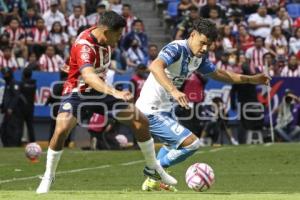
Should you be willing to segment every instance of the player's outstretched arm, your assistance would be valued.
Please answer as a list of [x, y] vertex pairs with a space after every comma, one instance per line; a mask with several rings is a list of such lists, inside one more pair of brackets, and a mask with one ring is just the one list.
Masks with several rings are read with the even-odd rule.
[[189, 108], [188, 105], [188, 100], [185, 94], [179, 91], [169, 78], [167, 76], [164, 70], [165, 69], [167, 65], [166, 64], [162, 59], [158, 58], [151, 63], [149, 69], [155, 78], [164, 89], [171, 94], [176, 101], [183, 107]]
[[85, 67], [81, 70], [81, 74], [84, 81], [84, 82], [97, 91], [106, 94], [111, 95], [118, 99], [122, 99], [125, 101], [131, 101], [133, 98], [132, 94], [128, 91], [121, 91], [117, 90], [112, 87], [108, 85], [94, 72], [94, 68], [92, 66], [90, 67]]
[[262, 84], [267, 85], [271, 79], [268, 75], [262, 73], [254, 75], [245, 75], [239, 74], [232, 72], [220, 69], [218, 69], [216, 70], [210, 74], [210, 77], [216, 80], [228, 83], [235, 84], [244, 84], [248, 83], [249, 84], [253, 84], [257, 85]]

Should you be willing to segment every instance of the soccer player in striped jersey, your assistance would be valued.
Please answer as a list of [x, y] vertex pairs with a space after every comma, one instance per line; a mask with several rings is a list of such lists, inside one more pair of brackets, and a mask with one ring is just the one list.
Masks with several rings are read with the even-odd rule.
[[167, 174], [157, 161], [155, 157], [154, 143], [149, 132], [148, 120], [140, 111], [136, 109], [133, 103], [129, 102], [133, 100], [132, 94], [128, 91], [120, 91], [106, 84], [104, 79], [106, 71], [111, 62], [111, 49], [118, 41], [126, 24], [124, 18], [112, 11], [108, 11], [101, 16], [98, 25], [90, 28], [82, 32], [77, 38], [72, 47], [70, 57], [68, 77], [64, 85], [62, 98], [60, 107], [56, 121], [56, 127], [48, 149], [47, 155], [46, 170], [39, 186], [36, 191], [38, 194], [50, 192], [49, 191], [54, 178], [56, 169], [61, 156], [65, 140], [71, 131], [82, 117], [81, 113], [88, 111], [92, 113], [98, 112], [106, 115], [108, 110], [113, 111], [114, 117], [121, 122], [129, 126], [134, 133], [146, 161], [146, 166], [143, 171], [145, 175], [169, 184], [175, 184], [178, 182], [173, 177]]
[[[240, 84], [246, 83], [255, 84], [268, 84], [270, 78], [264, 74], [259, 74], [252, 76], [243, 75], [221, 69], [216, 68], [216, 66], [209, 61], [207, 53], [210, 45], [217, 37], [217, 29], [215, 24], [208, 19], [200, 18], [194, 22], [193, 30], [187, 40], [177, 40], [170, 43], [163, 48], [156, 59], [149, 65], [150, 74], [143, 86], [140, 96], [135, 105], [148, 117], [150, 128], [150, 132], [161, 140], [166, 145], [161, 148], [157, 156], [157, 158], [162, 166], [166, 168], [179, 163], [183, 161], [193, 154], [200, 146], [200, 142], [196, 135], [182, 125], [180, 125], [172, 114], [173, 103], [176, 102], [184, 108], [189, 109], [187, 96], [179, 90], [186, 78], [195, 71], [217, 80], [229, 83]], [[174, 191], [177, 189], [161, 183], [148, 177], [142, 185], [142, 190], [160, 190], [161, 188]]]

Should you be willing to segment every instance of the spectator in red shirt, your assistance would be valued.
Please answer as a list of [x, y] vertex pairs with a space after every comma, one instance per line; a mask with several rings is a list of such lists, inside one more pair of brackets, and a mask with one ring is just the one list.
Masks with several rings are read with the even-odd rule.
[[300, 77], [300, 65], [298, 64], [298, 60], [296, 56], [297, 55], [291, 55], [288, 62], [288, 65], [284, 67], [281, 73], [281, 76], [286, 77]]
[[38, 57], [44, 52], [47, 44], [48, 41], [49, 43], [49, 34], [46, 28], [44, 19], [40, 17], [41, 18], [38, 18], [36, 23], [36, 27], [32, 28], [31, 32], [28, 35], [27, 39], [27, 43], [29, 46], [29, 48], [30, 52], [34, 52]]
[[238, 44], [239, 48], [240, 49], [244, 52], [246, 52], [248, 48], [253, 47], [254, 45], [254, 39], [247, 31], [246, 27], [244, 25], [240, 25], [239, 28]]
[[55, 51], [55, 47], [52, 45], [48, 45], [50, 46], [47, 46], [45, 54], [44, 54], [40, 57], [39, 62], [41, 70], [41, 71], [48, 72], [59, 72], [62, 67], [64, 66], [64, 61]]
[[134, 87], [134, 88], [131, 89], [134, 96], [134, 103], [139, 98], [141, 90], [148, 75], [147, 68], [144, 64], [139, 64], [136, 69], [135, 72], [130, 80]]
[[231, 32], [232, 34], [232, 29], [229, 25], [225, 25], [221, 30], [222, 42], [223, 48], [227, 50], [228, 51], [234, 51], [238, 50], [236, 48], [236, 43], [235, 39], [232, 35]]
[[13, 70], [14, 71], [18, 69], [19, 69], [19, 67], [14, 55], [13, 54], [12, 49], [9, 47], [7, 46], [3, 48], [3, 54], [4, 55], [0, 56], [0, 66], [1, 70], [3, 68], [9, 68]]
[[73, 10], [73, 14], [69, 16], [68, 21], [68, 29], [69, 35], [74, 36], [76, 36], [78, 31], [79, 27], [88, 25], [87, 24], [87, 21], [83, 14], [82, 9], [82, 8], [79, 4], [78, 6], [74, 6]]
[[283, 56], [287, 55], [288, 51], [287, 45], [288, 45], [287, 41], [285, 37], [282, 32], [282, 30], [280, 26], [273, 26], [271, 30], [271, 35], [267, 36], [267, 37], [265, 40], [265, 46], [274, 56], [283, 55]]
[[28, 50], [26, 45], [25, 44], [25, 31], [20, 26], [20, 21], [16, 18], [12, 18], [10, 21], [9, 25], [5, 28], [4, 32], [8, 33], [9, 37], [9, 40], [10, 44], [15, 52], [21, 52], [22, 56], [22, 57], [27, 58], [28, 56]]
[[106, 10], [106, 6], [100, 2], [99, 4], [98, 2], [97, 8], [97, 12], [91, 14], [87, 16], [87, 20], [89, 25], [92, 26], [96, 25], [100, 18], [101, 14], [103, 14]]
[[269, 51], [267, 54], [266, 52], [263, 56], [263, 59], [264, 67], [267, 71], [268, 69], [268, 73], [270, 76], [274, 76], [275, 74], [275, 58]]
[[133, 23], [137, 18], [132, 14], [131, 5], [129, 4], [123, 4], [122, 11], [122, 15], [126, 21], [126, 26], [124, 30], [123, 29], [123, 33], [122, 35], [124, 36], [130, 32], [132, 31], [132, 27]]

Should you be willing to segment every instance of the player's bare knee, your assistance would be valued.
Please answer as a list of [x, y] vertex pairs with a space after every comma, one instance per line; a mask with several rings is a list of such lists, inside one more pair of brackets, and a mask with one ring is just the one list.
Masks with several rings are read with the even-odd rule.
[[198, 141], [198, 137], [196, 135], [192, 134], [190, 135], [182, 142], [180, 146], [183, 147], [185, 147], [190, 145], [196, 141], [197, 139]]
[[196, 151], [201, 147], [201, 143], [199, 139], [200, 138], [198, 138], [194, 140], [194, 142], [189, 145], [184, 147], [184, 148], [189, 150], [192, 151]]

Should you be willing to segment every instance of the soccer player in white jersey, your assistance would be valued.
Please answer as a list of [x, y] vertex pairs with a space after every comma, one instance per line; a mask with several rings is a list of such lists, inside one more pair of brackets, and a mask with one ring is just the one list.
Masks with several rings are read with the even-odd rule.
[[[200, 18], [195, 21], [193, 30], [187, 40], [177, 40], [170, 43], [163, 48], [156, 59], [151, 64], [149, 68], [151, 72], [143, 87], [139, 98], [135, 104], [148, 118], [151, 133], [166, 144], [159, 151], [157, 158], [162, 166], [167, 168], [183, 161], [197, 151], [200, 146], [200, 142], [196, 135], [186, 128], [178, 123], [172, 114], [172, 106], [175, 101], [181, 106], [189, 110], [187, 96], [182, 92], [178, 90], [186, 79], [192, 72], [197, 71], [216, 80], [229, 83], [240, 84], [246, 83], [255, 84], [268, 84], [270, 78], [264, 74], [259, 74], [251, 76], [243, 75], [219, 69], [208, 60], [207, 52], [211, 43], [217, 38], [217, 30], [215, 24], [207, 19]], [[176, 191], [175, 187], [164, 185], [157, 181], [147, 178], [141, 189], [150, 191], [164, 189]]]

